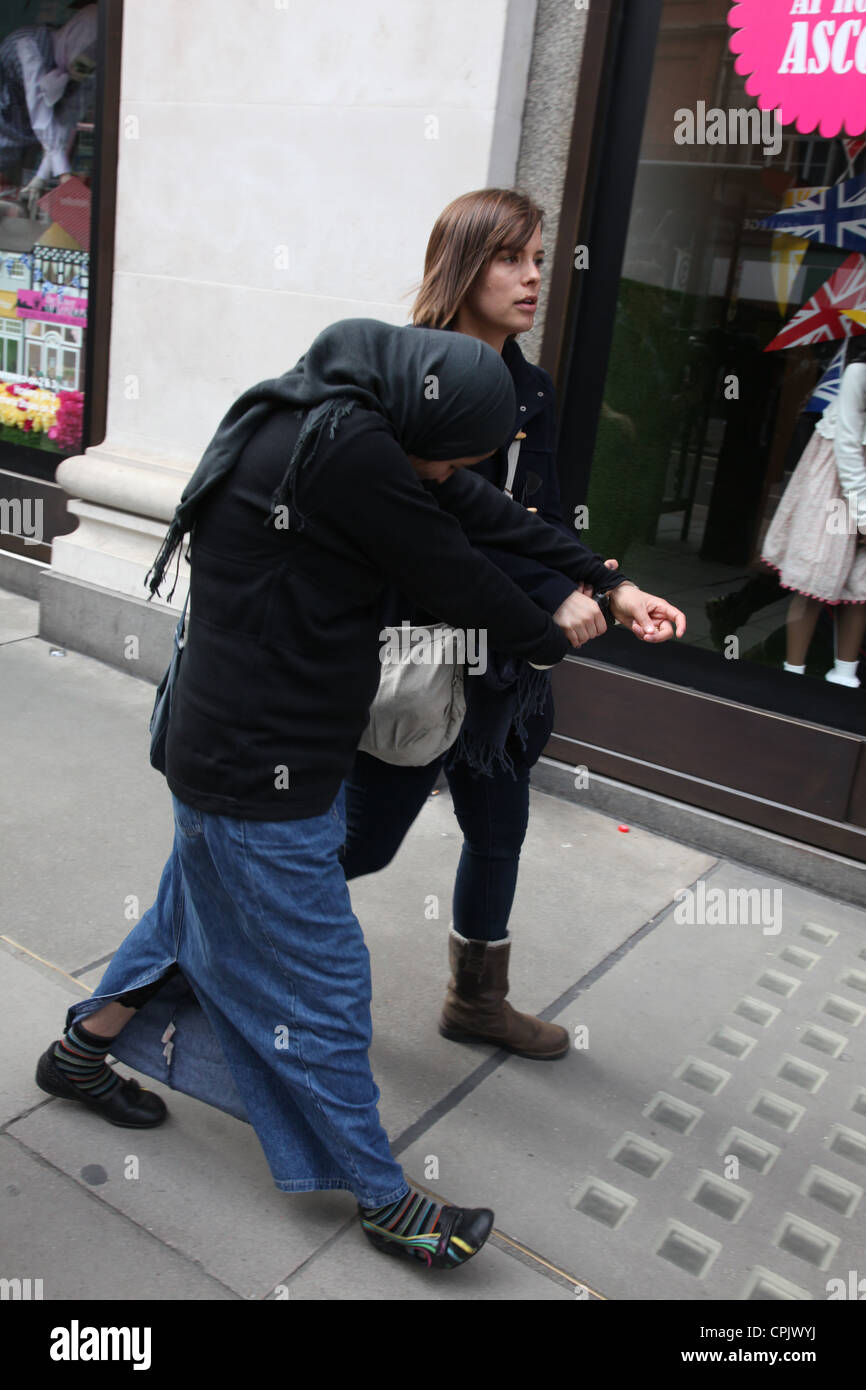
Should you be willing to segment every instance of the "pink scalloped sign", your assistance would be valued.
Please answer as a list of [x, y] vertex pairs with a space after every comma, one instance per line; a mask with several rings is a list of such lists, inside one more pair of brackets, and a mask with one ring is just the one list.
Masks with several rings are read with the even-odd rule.
[[728, 23], [735, 31], [728, 40], [731, 51], [738, 55], [734, 67], [746, 80], [745, 91], [757, 99], [760, 110], [780, 110], [782, 125], [793, 124], [802, 134], [817, 131], [825, 138], [833, 138], [845, 130], [850, 137], [866, 132], [866, 0], [740, 0], [729, 12]]

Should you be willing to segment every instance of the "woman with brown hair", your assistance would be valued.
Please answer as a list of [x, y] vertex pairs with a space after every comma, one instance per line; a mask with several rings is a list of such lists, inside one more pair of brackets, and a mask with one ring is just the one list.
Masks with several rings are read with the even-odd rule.
[[[541, 755], [554, 723], [549, 674], [516, 657], [492, 652], [486, 673], [465, 680], [467, 711], [458, 739], [448, 752], [424, 767], [397, 766], [360, 751], [346, 784], [347, 830], [344, 864], [347, 880], [388, 865], [444, 768], [464, 842], [453, 894], [453, 925], [449, 939], [451, 978], [439, 1025], [440, 1034], [455, 1041], [484, 1041], [537, 1060], [563, 1057], [570, 1047], [566, 1029], [517, 1011], [507, 1002], [510, 947], [508, 924], [518, 876], [519, 858], [528, 823], [530, 771]], [[526, 361], [515, 339], [533, 326], [541, 280], [543, 212], [531, 198], [512, 190], [491, 188], [465, 194], [447, 206], [435, 223], [426, 252], [424, 277], [413, 308], [414, 326], [442, 328], [479, 338], [500, 353], [512, 377], [518, 403], [511, 443], [472, 468], [489, 483], [573, 538], [575, 533], [563, 522], [555, 463], [555, 391], [549, 374]], [[532, 559], [489, 549], [483, 552], [560, 625], [571, 629], [573, 645], [579, 646], [596, 635], [600, 598], [616, 617], [631, 622], [625, 606], [639, 593], [617, 574], [595, 591]], [[394, 594], [386, 623], [408, 618], [423, 625], [425, 618]], [[646, 640], [660, 640], [637, 625], [634, 633]]]

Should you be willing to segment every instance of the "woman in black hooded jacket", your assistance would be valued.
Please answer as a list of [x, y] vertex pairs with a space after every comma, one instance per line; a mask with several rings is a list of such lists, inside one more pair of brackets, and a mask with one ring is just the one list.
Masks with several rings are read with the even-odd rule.
[[[487, 627], [497, 646], [543, 665], [562, 659], [570, 637], [473, 546], [499, 545], [557, 564], [576, 581], [604, 575], [599, 558], [501, 497], [491, 509], [486, 484], [467, 468], [504, 440], [514, 414], [513, 386], [500, 357], [484, 344], [462, 335], [394, 328], [371, 320], [349, 320], [325, 330], [291, 372], [247, 391], [228, 412], [185, 490], [151, 576], [153, 593], [187, 532], [191, 533], [190, 619], [165, 745], [165, 772], [173, 801], [175, 837], [155, 902], [119, 946], [93, 996], [69, 1006], [65, 1033], [38, 1060], [38, 1086], [127, 1128], [153, 1127], [167, 1116], [163, 1101], [107, 1065], [107, 1054], [253, 1124], [279, 1190], [349, 1189], [357, 1200], [362, 1230], [377, 1246], [440, 1267], [454, 1267], [476, 1254], [492, 1229], [492, 1211], [443, 1206], [410, 1187], [381, 1126], [368, 1053], [371, 1037], [369, 958], [339, 859], [346, 832], [342, 788], [379, 679], [376, 637], [383, 591], [390, 582], [458, 625]], [[621, 603], [647, 618], [655, 603], [631, 588]]]

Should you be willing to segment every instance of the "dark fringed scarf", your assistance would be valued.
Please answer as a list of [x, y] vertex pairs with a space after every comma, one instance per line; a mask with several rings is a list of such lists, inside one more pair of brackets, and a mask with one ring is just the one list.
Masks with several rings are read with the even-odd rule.
[[[273, 409], [295, 403], [281, 386], [286, 377], [263, 382], [240, 397], [225, 417], [199, 465], [204, 480], [194, 487], [198, 469], [185, 490], [152, 568], [145, 577], [152, 598], [162, 582], [168, 564], [192, 525], [194, 513], [202, 499], [231, 468], [248, 442]], [[305, 519], [296, 502], [296, 489], [299, 472], [316, 454], [326, 426], [332, 441], [340, 421], [352, 411], [358, 401], [337, 397], [308, 412], [282, 480], [272, 496], [270, 511], [264, 524], [268, 526], [280, 505], [288, 505], [296, 529], [303, 530]], [[177, 583], [180, 555], [178, 565], [168, 599], [172, 597]]]
[[[408, 455], [432, 461], [484, 455], [501, 446], [509, 434], [516, 409], [513, 384], [500, 355], [478, 339], [444, 330], [397, 327], [371, 319], [343, 320], [322, 331], [291, 371], [250, 388], [229, 408], [184, 491], [153, 566], [145, 578], [152, 598], [158, 591], [170, 561], [193, 526], [201, 502], [234, 467], [247, 444], [275, 408], [293, 408], [305, 419], [280, 484], [274, 493], [266, 526], [279, 505], [288, 505], [293, 528], [303, 529], [304, 520], [295, 503], [299, 476], [317, 454], [326, 429], [332, 440], [341, 421], [358, 405], [378, 412], [393, 426], [397, 440]], [[427, 388], [435, 381], [435, 393]]]
[[444, 765], [449, 768], [458, 761], [464, 762], [475, 772], [491, 777], [500, 769], [515, 777], [514, 761], [505, 746], [512, 728], [524, 749], [528, 739], [527, 721], [531, 716], [542, 713], [550, 695], [550, 672], [530, 667], [527, 662], [503, 653], [489, 653], [487, 670], [481, 675], [465, 675], [466, 712], [458, 739], [446, 756]]

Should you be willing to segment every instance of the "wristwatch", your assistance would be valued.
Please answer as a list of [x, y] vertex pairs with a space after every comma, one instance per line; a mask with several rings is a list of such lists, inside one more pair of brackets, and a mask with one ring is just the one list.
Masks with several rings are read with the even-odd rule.
[[593, 593], [592, 597], [600, 609], [605, 620], [607, 630], [609, 630], [615, 625], [616, 621], [611, 611], [611, 595], [609, 590], [601, 593], [597, 591]]

